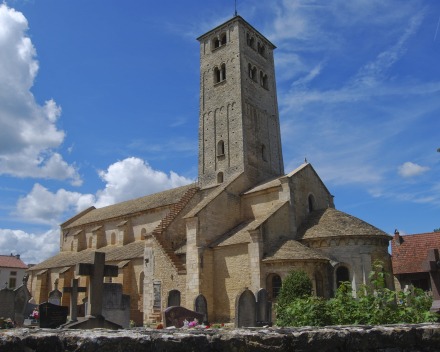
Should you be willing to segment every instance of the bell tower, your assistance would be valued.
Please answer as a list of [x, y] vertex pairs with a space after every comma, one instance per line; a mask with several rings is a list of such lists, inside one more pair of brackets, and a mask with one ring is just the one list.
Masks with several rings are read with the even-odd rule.
[[200, 95], [199, 130], [199, 183], [203, 189], [226, 182], [238, 173], [244, 172], [249, 180], [255, 184], [272, 177], [284, 175], [275, 75], [273, 51], [276, 47], [240, 16], [236, 16], [198, 38], [200, 45]]

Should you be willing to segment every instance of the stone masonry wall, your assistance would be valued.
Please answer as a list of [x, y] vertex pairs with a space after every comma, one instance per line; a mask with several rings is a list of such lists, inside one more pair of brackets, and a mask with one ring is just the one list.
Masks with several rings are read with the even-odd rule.
[[61, 352], [67, 351], [86, 352], [98, 351], [103, 352], [136, 352], [140, 351], [171, 352], [191, 352], [196, 351], [219, 352], [288, 351], [303, 352], [307, 351], [336, 352], [433, 352], [440, 351], [440, 324], [418, 324], [416, 325], [356, 326], [338, 326], [319, 328], [308, 327], [298, 328], [274, 328], [220, 329], [162, 330], [150, 329], [107, 331], [99, 329], [94, 330], [70, 331], [39, 329], [34, 330], [24, 329], [9, 330], [0, 332], [0, 352], [44, 351]]

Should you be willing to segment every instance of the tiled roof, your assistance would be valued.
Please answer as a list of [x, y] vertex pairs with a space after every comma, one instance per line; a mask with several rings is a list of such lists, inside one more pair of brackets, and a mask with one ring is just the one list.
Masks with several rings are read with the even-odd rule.
[[27, 269], [28, 268], [26, 264], [20, 259], [18, 259], [14, 256], [8, 255], [0, 255], [0, 267], [7, 268]]
[[272, 247], [268, 254], [264, 257], [263, 261], [291, 260], [329, 260], [329, 258], [319, 251], [310, 248], [294, 240], [286, 240], [284, 239], [276, 245]]
[[28, 271], [41, 270], [51, 268], [72, 266], [81, 263], [91, 263], [91, 256], [94, 251], [106, 253], [106, 262], [126, 260], [141, 257], [143, 257], [145, 245], [145, 241], [135, 241], [137, 242], [130, 243], [123, 246], [117, 245], [103, 247], [97, 250], [92, 249], [88, 249], [78, 252], [61, 252], [50, 258], [30, 268]]
[[259, 217], [254, 220], [244, 222], [235, 227], [210, 244], [209, 247], [218, 247], [250, 242], [250, 238], [249, 231], [253, 231], [259, 227], [284, 205], [288, 202], [286, 201], [284, 202], [278, 203], [269, 211], [263, 216]]
[[383, 231], [355, 217], [332, 208], [327, 208], [314, 211], [308, 216], [298, 229], [298, 234], [299, 238], [304, 239], [320, 238], [342, 236], [385, 236], [391, 238], [391, 236]]
[[397, 246], [394, 239], [391, 241], [393, 272], [394, 274], [415, 273], [423, 272], [422, 262], [427, 259], [427, 249], [440, 249], [440, 232], [434, 232], [432, 233], [425, 233], [400, 236], [400, 245]]
[[269, 180], [266, 180], [263, 182], [257, 185], [242, 193], [244, 195], [257, 192], [268, 189], [276, 187], [278, 187], [282, 184], [281, 183], [279, 179], [281, 177], [277, 177]]
[[139, 212], [172, 204], [177, 203], [187, 190], [197, 187], [197, 184], [190, 184], [188, 185], [161, 192], [139, 198], [92, 210], [66, 226], [66, 229], [82, 225], [119, 217]]
[[211, 193], [195, 206], [192, 210], [188, 212], [188, 214], [184, 216], [184, 219], [194, 217], [202, 210], [212, 201], [218, 196], [234, 181], [243, 173], [239, 173], [232, 178], [228, 181], [215, 188]]

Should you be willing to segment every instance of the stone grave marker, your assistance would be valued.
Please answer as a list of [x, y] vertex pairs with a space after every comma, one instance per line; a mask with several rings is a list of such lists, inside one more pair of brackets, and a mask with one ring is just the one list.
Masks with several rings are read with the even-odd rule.
[[246, 286], [245, 289], [239, 293], [236, 298], [235, 307], [235, 328], [248, 327], [256, 327], [256, 303], [254, 294]]
[[175, 306], [167, 308], [163, 312], [163, 317], [164, 327], [169, 327], [173, 326], [179, 328], [184, 325], [184, 319], [190, 322], [195, 320], [196, 318], [200, 324], [203, 320], [203, 314], [195, 312], [180, 306]]
[[71, 287], [63, 287], [63, 293], [70, 293], [70, 321], [68, 322], [73, 322], [77, 321], [77, 308], [78, 293], [81, 292], [86, 292], [86, 287], [78, 287], [78, 279], [72, 279], [71, 282]]
[[102, 305], [102, 314], [106, 320], [107, 320], [120, 325], [124, 328], [129, 328], [130, 316], [130, 295], [123, 294], [123, 289], [122, 284], [118, 283], [104, 283], [104, 289]]
[[440, 312], [440, 261], [438, 249], [427, 249], [427, 260], [422, 263], [423, 270], [426, 272], [429, 272], [433, 297], [433, 302], [430, 310], [434, 312]]
[[6, 320], [9, 318], [13, 320], [15, 320], [15, 296], [14, 291], [7, 288], [2, 288], [4, 289], [0, 289], [0, 318], [4, 318]]
[[194, 300], [194, 311], [199, 313], [203, 314], [203, 322], [205, 325], [209, 325], [208, 314], [207, 301], [203, 294], [198, 294]]
[[269, 296], [268, 292], [264, 289], [259, 289], [256, 294], [256, 318], [257, 326], [263, 327], [267, 325], [272, 326], [271, 318], [271, 314], [272, 302], [269, 301]]
[[169, 292], [168, 299], [168, 303], [167, 307], [176, 306], [180, 306], [180, 298], [181, 296], [180, 291], [176, 290], [172, 290], [170, 291]]
[[61, 305], [62, 292], [58, 290], [58, 279], [56, 279], [54, 283], [54, 290], [49, 293], [48, 302], [52, 304], [59, 305]]
[[160, 310], [161, 308], [161, 282], [159, 281], [157, 281], [153, 283], [153, 289], [154, 295], [153, 308], [157, 310]]
[[23, 324], [25, 319], [29, 317], [25, 314], [27, 308], [28, 302], [31, 297], [31, 293], [28, 291], [27, 286], [25, 281], [24, 280], [21, 286], [14, 290], [15, 300], [15, 320], [21, 327]]
[[106, 320], [102, 314], [103, 297], [104, 289], [104, 277], [118, 277], [118, 267], [111, 265], [105, 265], [105, 253], [99, 252], [93, 252], [92, 254], [91, 263], [81, 263], [76, 265], [75, 276], [90, 276], [88, 292], [88, 299], [87, 310], [85, 319], [77, 322], [70, 322], [64, 325], [63, 328], [74, 329], [91, 329], [95, 328], [118, 329], [122, 328], [120, 325]]
[[39, 305], [39, 328], [57, 328], [62, 325], [66, 323], [67, 319], [68, 311], [68, 307], [56, 305], [51, 303], [46, 302]]

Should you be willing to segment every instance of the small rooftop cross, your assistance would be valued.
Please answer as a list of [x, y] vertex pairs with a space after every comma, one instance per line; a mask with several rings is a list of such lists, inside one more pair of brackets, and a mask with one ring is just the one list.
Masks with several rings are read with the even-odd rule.
[[83, 263], [77, 264], [76, 269], [76, 276], [90, 276], [90, 280], [88, 292], [88, 301], [87, 316], [102, 317], [103, 281], [104, 277], [118, 277], [118, 266], [105, 265], [105, 253], [97, 252], [93, 252], [92, 257], [91, 264]]
[[423, 269], [425, 272], [429, 272], [430, 276], [432, 292], [434, 301], [430, 311], [440, 312], [440, 262], [438, 249], [427, 249], [427, 260], [422, 262]]
[[54, 283], [54, 291], [58, 290], [58, 279], [56, 279]]
[[77, 321], [77, 305], [78, 293], [81, 292], [86, 292], [86, 287], [78, 287], [78, 279], [72, 279], [71, 282], [71, 287], [63, 287], [62, 292], [65, 293], [69, 293], [71, 294], [70, 299], [70, 321], [72, 322]]

